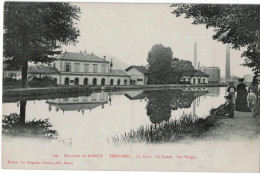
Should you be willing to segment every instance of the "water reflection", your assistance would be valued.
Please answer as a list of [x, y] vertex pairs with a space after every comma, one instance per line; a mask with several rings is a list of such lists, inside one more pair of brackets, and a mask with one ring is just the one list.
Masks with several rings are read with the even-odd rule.
[[82, 112], [83, 115], [85, 112], [85, 110], [89, 110], [90, 111], [98, 107], [99, 105], [103, 109], [108, 102], [109, 100], [110, 106], [112, 101], [110, 95], [106, 92], [102, 91], [99, 93], [93, 93], [89, 96], [74, 97], [68, 98], [51, 99], [46, 101], [48, 104], [49, 111], [51, 111], [54, 107], [57, 112], [62, 109], [63, 113], [67, 111], [75, 111]]
[[[20, 128], [33, 128], [37, 131], [26, 131], [29, 132], [34, 132], [34, 136], [50, 135], [50, 137], [57, 137], [59, 132], [60, 138], [66, 138], [70, 139], [77, 135], [73, 134], [67, 136], [68, 132], [61, 125], [72, 123], [79, 125], [78, 129], [86, 129], [87, 126], [82, 126], [92, 123], [89, 127], [94, 126], [106, 127], [108, 125], [97, 125], [104, 120], [104, 121], [117, 126], [117, 130], [121, 132], [126, 130], [138, 127], [140, 125], [150, 124], [151, 123], [156, 125], [162, 122], [168, 122], [169, 120], [177, 115], [182, 115], [185, 110], [186, 113], [191, 112], [194, 116], [198, 110], [199, 115], [204, 112], [208, 112], [211, 108], [204, 108], [206, 104], [200, 108], [201, 99], [203, 102], [208, 101], [205, 97], [209, 90], [208, 88], [182, 88], [184, 89], [160, 90], [150, 90], [146, 91], [142, 90], [123, 91], [115, 92], [109, 92], [103, 91], [91, 94], [87, 96], [71, 97], [29, 101], [24, 100], [17, 103], [7, 103], [7, 108], [11, 108], [4, 115], [12, 114], [18, 105], [20, 113], [16, 118], [12, 117], [15, 121], [3, 122], [4, 127], [2, 132], [12, 132], [12, 129], [16, 129], [14, 125], [8, 126], [11, 122], [15, 122]], [[87, 111], [92, 111], [93, 117], [86, 117], [89, 121], [85, 122], [75, 115], [84, 115]], [[113, 99], [114, 104], [112, 107], [112, 100]], [[63, 115], [67, 117], [58, 117]], [[110, 132], [112, 136], [115, 133]], [[200, 110], [203, 107], [203, 112]]]
[[208, 92], [207, 96], [218, 97], [220, 94], [220, 88], [218, 87], [211, 87], [213, 88], [208, 88], [209, 94]]
[[[189, 108], [194, 100], [200, 96], [207, 94], [207, 90], [200, 91], [202, 90], [197, 91], [185, 89], [186, 90], [177, 90], [167, 91], [163, 90], [157, 91], [149, 91], [148, 94], [148, 102], [146, 108], [147, 112], [147, 116], [149, 117], [151, 122], [154, 124], [158, 124], [164, 121], [168, 122], [171, 116], [172, 111], [179, 109], [185, 108]], [[193, 111], [195, 116], [196, 111], [195, 110], [196, 106], [193, 106]], [[193, 104], [196, 105], [195, 101]]]

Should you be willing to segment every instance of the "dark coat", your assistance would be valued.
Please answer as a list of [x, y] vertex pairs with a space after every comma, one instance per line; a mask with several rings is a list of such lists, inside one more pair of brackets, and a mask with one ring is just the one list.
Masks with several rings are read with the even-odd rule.
[[234, 117], [234, 111], [235, 107], [234, 103], [230, 102], [227, 105], [226, 103], [218, 107], [218, 108], [213, 110], [212, 113], [213, 115], [218, 116], [222, 118], [230, 118]]
[[260, 88], [258, 91], [258, 85], [257, 83], [254, 87], [254, 91], [256, 95], [257, 98], [254, 110], [253, 111], [253, 116], [256, 117], [260, 118]]

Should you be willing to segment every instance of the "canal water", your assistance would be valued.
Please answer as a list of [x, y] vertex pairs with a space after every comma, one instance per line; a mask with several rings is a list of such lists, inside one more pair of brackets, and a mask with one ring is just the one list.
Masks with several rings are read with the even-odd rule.
[[[190, 88], [166, 90], [152, 90], [148, 91], [140, 90], [136, 90], [112, 92], [107, 92], [103, 91], [86, 96], [38, 100], [30, 100], [26, 102], [25, 122], [32, 122], [41, 119], [41, 120], [48, 119], [48, 123], [53, 127], [49, 129], [57, 131], [56, 139], [69, 142], [73, 142], [74, 147], [85, 143], [102, 144], [107, 144], [112, 136], [124, 134], [126, 132], [137, 129], [143, 125], [157, 124], [163, 122], [180, 118], [184, 114], [196, 115], [198, 117], [207, 117], [211, 108], [216, 107], [225, 102], [224, 97], [226, 94], [226, 88], [221, 88]], [[20, 113], [21, 101], [15, 101], [17, 102], [3, 103], [3, 115], [9, 115], [12, 113]], [[35, 133], [36, 138], [40, 134]], [[10, 127], [7, 131], [12, 131]]]
[[[146, 142], [113, 144], [111, 140], [112, 137], [119, 136], [132, 130], [137, 130], [141, 126], [158, 124], [170, 120], [178, 119], [184, 114], [191, 114], [200, 117], [207, 117], [211, 108], [216, 107], [225, 102], [226, 88], [182, 88], [184, 89], [162, 90], [152, 90], [148, 91], [138, 90], [111, 92], [104, 91], [85, 96], [35, 100], [17, 101], [3, 103], [2, 129], [2, 165], [4, 168], [21, 169], [72, 169], [76, 170], [80, 169], [95, 170], [122, 170], [189, 171], [210, 171], [226, 170], [230, 168], [230, 159], [235, 163], [246, 163], [240, 158], [235, 158], [231, 156], [240, 152], [233, 150], [248, 147], [243, 156], [246, 161], [255, 161], [255, 153], [252, 153], [252, 149], [259, 150], [259, 143], [253, 144], [245, 142], [238, 143], [217, 141], [206, 141], [199, 138], [195, 140], [184, 137], [185, 140], [178, 141], [173, 143], [156, 143], [147, 144]], [[238, 165], [236, 171], [249, 171], [257, 165], [253, 162], [245, 169], [245, 165]], [[21, 110], [26, 116], [22, 119], [18, 117]], [[174, 158], [157, 158], [157, 156], [168, 156]], [[176, 156], [183, 156], [183, 159], [176, 159]], [[42, 138], [47, 136], [56, 138]], [[223, 164], [218, 162], [223, 160]]]

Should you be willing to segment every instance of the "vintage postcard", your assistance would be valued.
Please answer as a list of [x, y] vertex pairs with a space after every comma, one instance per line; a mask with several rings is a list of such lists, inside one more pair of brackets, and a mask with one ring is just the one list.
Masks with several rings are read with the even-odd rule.
[[58, 2], [18, 2], [6, 1], [4, 5], [3, 42], [2, 141], [2, 169], [89, 170], [199, 172], [259, 172], [260, 160], [260, 4], [217, 4], [123, 3]]

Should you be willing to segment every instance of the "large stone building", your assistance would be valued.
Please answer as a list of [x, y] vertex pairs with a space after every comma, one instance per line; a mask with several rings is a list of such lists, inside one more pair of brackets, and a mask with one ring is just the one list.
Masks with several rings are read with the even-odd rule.
[[200, 70], [205, 73], [209, 75], [209, 78], [208, 79], [209, 83], [219, 83], [220, 81], [220, 68], [218, 67], [200, 67]]
[[[130, 85], [130, 76], [124, 70], [116, 69], [112, 69], [112, 63], [106, 60], [106, 57], [102, 58], [92, 54], [87, 54], [85, 50], [85, 52], [76, 53], [68, 52], [63, 53], [53, 58], [52, 57], [53, 61], [50, 66], [43, 65], [31, 66], [28, 67], [28, 80], [32, 77], [36, 77], [41, 78], [47, 76], [54, 79], [58, 84], [63, 85]], [[16, 77], [17, 80], [21, 79], [21, 70], [10, 70], [6, 67], [4, 70], [4, 77], [8, 78], [12, 78]]]
[[51, 64], [53, 68], [57, 69], [60, 74], [53, 74], [53, 78], [57, 79], [57, 84], [74, 85], [130, 85], [130, 76], [123, 70], [117, 70], [112, 69], [112, 64], [106, 60], [106, 57], [102, 58], [92, 54], [87, 54], [85, 50], [85, 52], [75, 53], [67, 52], [63, 53], [58, 56], [54, 58], [54, 60]]
[[144, 66], [131, 66], [125, 69], [125, 70], [130, 76], [130, 84], [133, 85], [145, 85], [147, 84], [149, 72], [148, 71]]

